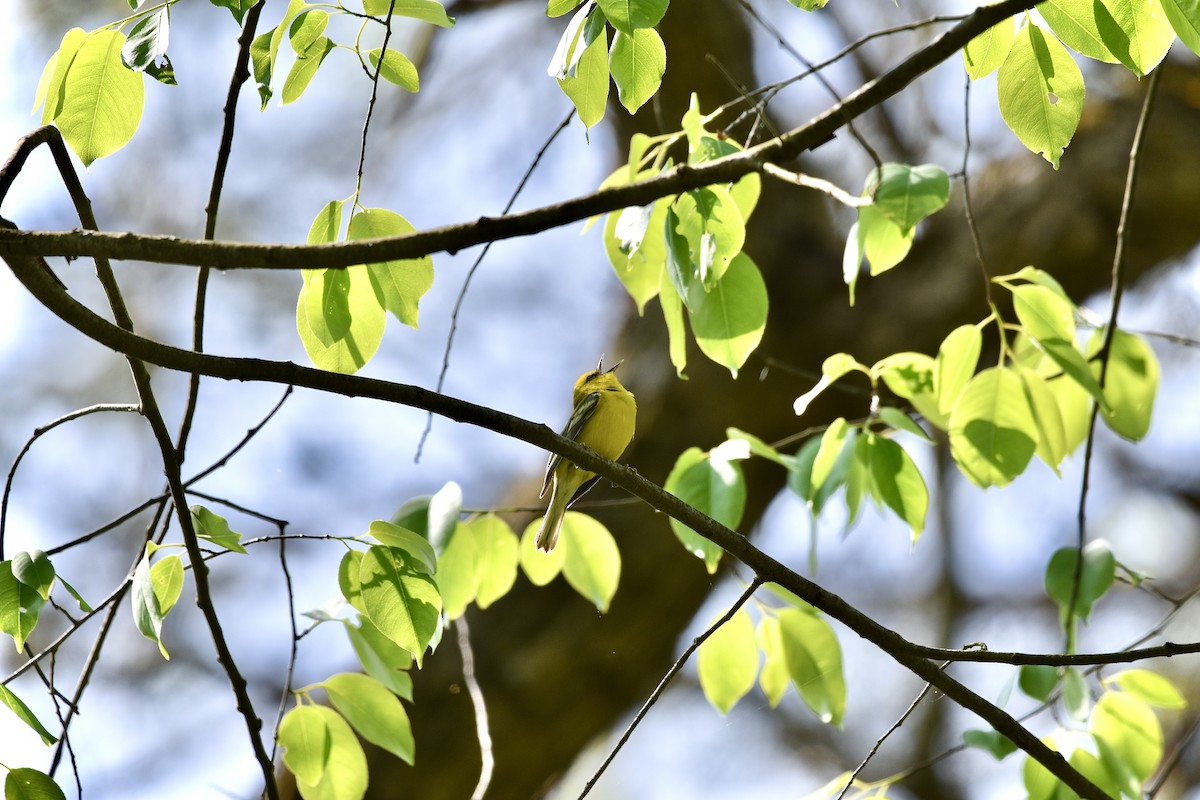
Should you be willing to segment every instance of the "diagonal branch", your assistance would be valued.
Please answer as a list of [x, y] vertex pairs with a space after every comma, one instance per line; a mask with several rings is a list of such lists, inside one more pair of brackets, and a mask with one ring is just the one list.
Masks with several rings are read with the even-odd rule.
[[[847, 603], [844, 599], [809, 581], [751, 544], [745, 537], [674, 497], [630, 468], [606, 460], [584, 446], [555, 434], [550, 428], [511, 415], [417, 387], [370, 378], [330, 373], [285, 362], [217, 356], [174, 348], [137, 335], [103, 319], [65, 293], [39, 258], [8, 258], [8, 263], [17, 277], [42, 305], [94, 340], [137, 361], [152, 363], [170, 369], [232, 380], [277, 382], [349, 396], [369, 397], [414, 407], [522, 440], [558, 454], [599, 475], [708, 538], [755, 572], [756, 577], [782, 586], [839, 621], [963, 707], [975, 713], [1084, 798], [1106, 798], [1104, 793], [1008, 714], [947, 674], [931, 661], [944, 651], [917, 646]], [[0, 228], [12, 225], [0, 218]]]
[[[647, 205], [656, 199], [713, 184], [733, 182], [747, 174], [760, 171], [765, 163], [783, 163], [830, 140], [843, 125], [895, 95], [926, 72], [950, 58], [971, 39], [1001, 21], [1035, 5], [1035, 0], [1005, 0], [999, 3], [979, 8], [925, 47], [802, 126], [742, 152], [697, 165], [681, 164], [653, 178], [626, 185], [611, 187], [559, 203], [503, 217], [482, 217], [475, 221], [428, 229], [401, 236], [321, 245], [298, 245], [218, 242], [126, 233], [102, 233], [94, 231], [30, 232], [0, 230], [0, 257], [31, 256], [102, 257], [167, 264], [206, 265], [222, 269], [255, 268], [284, 269], [311, 268], [340, 268], [362, 263], [416, 258], [438, 252], [454, 253], [466, 248], [500, 240], [529, 235], [627, 207]], [[24, 140], [0, 176], [0, 202], [13, 177], [7, 174], [10, 168], [24, 163]]]

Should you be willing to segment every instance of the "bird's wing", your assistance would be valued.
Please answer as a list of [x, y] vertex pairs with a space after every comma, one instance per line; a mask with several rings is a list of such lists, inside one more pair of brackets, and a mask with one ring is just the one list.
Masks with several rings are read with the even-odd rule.
[[[576, 440], [585, 423], [589, 420], [594, 413], [598, 405], [600, 397], [600, 392], [592, 392], [584, 397], [574, 409], [571, 417], [561, 434], [565, 438]], [[547, 466], [542, 489], [539, 497], [543, 497], [550, 485], [554, 471], [562, 457], [556, 454], [551, 454]]]

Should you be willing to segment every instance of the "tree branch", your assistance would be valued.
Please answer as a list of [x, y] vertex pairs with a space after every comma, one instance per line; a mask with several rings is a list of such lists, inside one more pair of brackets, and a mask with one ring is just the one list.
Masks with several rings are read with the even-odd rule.
[[[232, 380], [273, 382], [301, 386], [353, 397], [368, 397], [410, 406], [516, 438], [555, 453], [604, 478], [705, 536], [753, 570], [761, 580], [778, 583], [890, 655], [893, 659], [992, 726], [1084, 798], [1106, 798], [1104, 793], [1008, 714], [942, 671], [930, 658], [944, 658], [945, 651], [916, 645], [854, 608], [838, 596], [813, 583], [753, 546], [746, 538], [671, 495], [630, 468], [597, 456], [591, 449], [557, 435], [550, 427], [414, 386], [358, 376], [329, 373], [287, 362], [225, 357], [187, 351], [146, 339], [103, 319], [65, 293], [40, 259], [9, 257], [8, 262], [16, 276], [42, 305], [94, 340], [133, 359], [176, 370]], [[0, 229], [11, 224], [0, 218]]]
[[[433, 228], [401, 236], [319, 245], [304, 245], [216, 242], [167, 236], [87, 231], [60, 232], [0, 230], [0, 257], [29, 256], [101, 257], [169, 264], [206, 265], [222, 269], [257, 268], [275, 269], [342, 268], [356, 264], [416, 258], [438, 252], [454, 253], [469, 247], [532, 234], [627, 207], [647, 205], [657, 199], [713, 184], [732, 182], [769, 164], [786, 162], [830, 140], [843, 125], [900, 92], [915, 79], [952, 56], [971, 39], [1006, 18], [1036, 5], [1035, 0], [1007, 0], [977, 9], [925, 47], [802, 126], [739, 153], [697, 165], [681, 164], [655, 177], [627, 185], [611, 187], [559, 203], [504, 217], [482, 217], [475, 221]], [[0, 177], [0, 202], [12, 179], [8, 169], [22, 165], [32, 138], [41, 135], [41, 128], [24, 139]]]

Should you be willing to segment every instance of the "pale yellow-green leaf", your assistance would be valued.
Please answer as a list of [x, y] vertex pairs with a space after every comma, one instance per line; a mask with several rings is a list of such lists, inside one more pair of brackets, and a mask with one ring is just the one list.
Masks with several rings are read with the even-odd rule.
[[740, 609], [711, 635], [699, 648], [697, 665], [700, 684], [706, 698], [721, 714], [727, 714], [737, 701], [753, 688], [758, 674], [759, 656], [753, 623], [746, 609]]

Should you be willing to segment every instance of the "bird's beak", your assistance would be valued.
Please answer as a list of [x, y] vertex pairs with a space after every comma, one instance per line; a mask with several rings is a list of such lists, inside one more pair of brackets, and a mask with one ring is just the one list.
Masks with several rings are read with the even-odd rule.
[[606, 373], [612, 373], [624, 362], [623, 361], [619, 361], [610, 368], [604, 371]]

